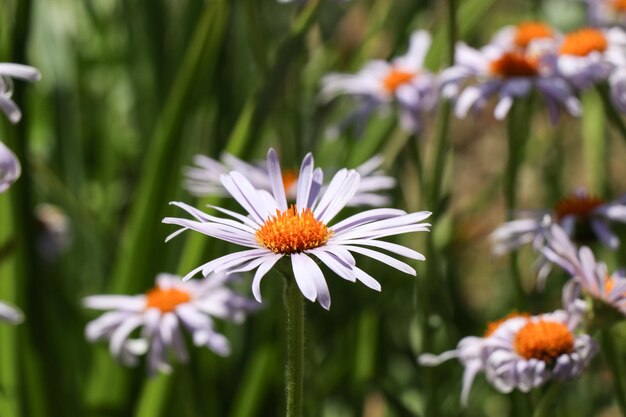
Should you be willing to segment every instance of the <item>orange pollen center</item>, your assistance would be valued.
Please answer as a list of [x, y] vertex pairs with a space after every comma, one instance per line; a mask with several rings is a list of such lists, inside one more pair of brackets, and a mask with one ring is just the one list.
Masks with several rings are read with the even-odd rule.
[[542, 22], [530, 21], [532, 22], [527, 22], [517, 25], [514, 40], [515, 45], [521, 48], [526, 48], [533, 40], [553, 37], [553, 31], [550, 26]]
[[498, 320], [488, 323], [488, 324], [483, 336], [485, 338], [490, 336], [506, 321], [513, 318], [522, 317], [527, 317], [531, 316], [527, 313], [521, 313], [513, 312]]
[[490, 63], [490, 70], [492, 74], [505, 78], [516, 77], [530, 77], [538, 75], [538, 63], [536, 59], [530, 58], [521, 53], [515, 52], [506, 52], [499, 58]]
[[283, 186], [285, 190], [286, 191], [287, 191], [296, 183], [298, 179], [298, 175], [296, 171], [292, 170], [284, 170], [282, 173]]
[[626, 12], [626, 0], [611, 0], [610, 3], [611, 7], [617, 12]]
[[555, 217], [558, 222], [567, 216], [586, 217], [590, 216], [593, 210], [604, 203], [604, 200], [594, 196], [584, 195], [578, 195], [574, 194], [564, 198], [557, 203], [554, 209]]
[[599, 30], [591, 28], [585, 28], [566, 35], [564, 39], [560, 50], [560, 54], [565, 55], [586, 56], [593, 52], [604, 52], [608, 46], [608, 42], [604, 34]]
[[156, 287], [146, 293], [147, 304], [147, 308], [156, 308], [160, 310], [164, 313], [173, 311], [179, 304], [187, 303], [192, 299], [188, 292], [173, 288], [163, 289]]
[[324, 245], [332, 235], [332, 231], [321, 222], [315, 218], [312, 211], [308, 208], [303, 209], [301, 213], [298, 213], [296, 207], [293, 205], [284, 212], [277, 210], [275, 215], [268, 218], [264, 224], [256, 233], [256, 238], [259, 243], [276, 253], [287, 254], [299, 253], [305, 250], [315, 248]]
[[514, 347], [516, 352], [522, 357], [526, 359], [534, 358], [548, 363], [552, 362], [562, 354], [571, 353], [574, 348], [574, 336], [564, 324], [555, 322], [541, 320], [536, 322], [529, 321], [516, 335], [514, 341]]
[[391, 93], [395, 92], [399, 87], [411, 81], [417, 74], [411, 72], [399, 70], [392, 69], [383, 81], [384, 88]]

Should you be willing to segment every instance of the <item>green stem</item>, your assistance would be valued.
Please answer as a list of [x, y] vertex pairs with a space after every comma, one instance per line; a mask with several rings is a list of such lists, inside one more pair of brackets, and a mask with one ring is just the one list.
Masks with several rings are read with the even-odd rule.
[[[514, 216], [514, 211], [517, 206], [517, 194], [519, 170], [524, 158], [524, 148], [528, 138], [530, 130], [532, 112], [531, 111], [531, 98], [519, 101], [514, 104], [508, 116], [507, 122], [508, 152], [508, 157], [504, 187], [504, 191], [507, 211], [507, 219], [511, 220]], [[512, 253], [510, 257], [510, 267], [516, 289], [518, 301], [520, 305], [525, 303], [524, 291], [516, 253]]]
[[436, 212], [439, 207], [443, 186], [446, 158], [450, 145], [448, 138], [451, 112], [451, 103], [447, 101], [441, 107], [441, 112], [437, 132], [437, 136], [435, 144], [435, 159], [429, 192], [428, 204], [428, 208]]
[[546, 417], [554, 415], [552, 408], [555, 399], [558, 393], [560, 385], [556, 383], [554, 383], [548, 386], [540, 400], [533, 414], [533, 417]]
[[602, 350], [605, 356], [605, 359], [614, 377], [614, 383], [615, 393], [622, 416], [626, 416], [626, 393], [622, 369], [622, 362], [620, 358], [620, 353], [618, 347], [615, 342], [615, 337], [612, 330], [612, 327], [607, 327], [601, 331], [601, 338]]
[[286, 417], [301, 417], [302, 411], [303, 387], [304, 365], [304, 309], [303, 298], [293, 276], [285, 276], [284, 285], [284, 299], [286, 310], [287, 327], [286, 331], [287, 353], [287, 359], [285, 375], [286, 385]]
[[613, 125], [620, 133], [623, 139], [626, 140], [626, 126], [621, 116], [615, 108], [613, 104], [609, 95], [609, 89], [608, 85], [604, 84], [602, 85], [598, 85], [597, 89], [602, 99], [603, 104], [605, 112], [609, 119]]
[[[441, 104], [436, 137], [434, 145], [434, 162], [426, 201], [428, 209], [434, 212], [432, 221], [433, 225], [433, 232], [427, 234], [427, 253], [426, 276], [423, 282], [418, 284], [421, 301], [420, 306], [421, 310], [422, 350], [428, 352], [433, 351], [433, 328], [429, 322], [430, 317], [436, 308], [430, 300], [445, 300], [444, 306], [439, 306], [438, 310], [450, 309], [449, 295], [440, 288], [448, 288], [445, 284], [446, 276], [441, 266], [440, 257], [435, 242], [435, 232], [438, 227], [438, 221], [442, 216], [445, 207], [441, 203], [444, 186], [445, 167], [450, 153], [449, 127], [452, 110], [452, 103], [446, 100]], [[447, 65], [453, 65], [455, 60], [455, 46], [457, 38], [457, 0], [448, 0], [447, 18], [448, 44]], [[432, 417], [438, 417], [440, 404], [437, 397], [437, 382], [433, 370], [427, 369], [424, 374], [426, 395], [425, 415]]]

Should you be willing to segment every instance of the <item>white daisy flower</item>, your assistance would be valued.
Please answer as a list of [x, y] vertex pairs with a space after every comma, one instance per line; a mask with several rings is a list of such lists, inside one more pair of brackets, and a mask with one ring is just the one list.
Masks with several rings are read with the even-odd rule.
[[626, 60], [626, 33], [620, 28], [603, 29], [589, 28], [584, 28], [565, 35], [559, 49], [558, 67], [560, 72], [574, 85], [579, 89], [585, 89], [600, 81], [607, 80], [616, 68], [624, 64]]
[[359, 188], [360, 176], [355, 170], [342, 169], [336, 173], [326, 189], [322, 193], [323, 175], [321, 168], [315, 169], [312, 155], [308, 154], [303, 160], [298, 177], [295, 205], [288, 206], [280, 165], [275, 150], [269, 149], [266, 166], [271, 182], [272, 194], [264, 190], [256, 189], [244, 175], [236, 171], [221, 177], [222, 184], [245, 210], [248, 216], [217, 207], [213, 208], [233, 218], [229, 219], [212, 216], [183, 203], [172, 203], [188, 212], [195, 220], [170, 217], [163, 219], [164, 223], [177, 225], [182, 228], [169, 236], [168, 240], [186, 230], [190, 229], [249, 249], [224, 256], [203, 264], [189, 273], [186, 279], [201, 271], [205, 277], [212, 272], [231, 272], [256, 270], [252, 285], [253, 295], [261, 302], [260, 281], [282, 257], [290, 261], [295, 280], [304, 297], [312, 301], [317, 301], [326, 309], [330, 308], [331, 299], [324, 275], [314, 257], [342, 278], [353, 282], [358, 281], [379, 292], [381, 287], [377, 280], [357, 267], [352, 252], [371, 257], [408, 274], [415, 275], [415, 270], [411, 266], [377, 250], [381, 249], [416, 260], [424, 260], [423, 255], [404, 246], [379, 240], [383, 237], [412, 232], [427, 231], [430, 225], [421, 222], [432, 214], [425, 211], [408, 214], [402, 210], [383, 208], [361, 212], [331, 226], [329, 223], [353, 197]]
[[[145, 294], [132, 296], [120, 295], [99, 295], [86, 297], [83, 302], [87, 308], [108, 311], [87, 325], [85, 332], [87, 340], [91, 342], [107, 339], [112, 356], [127, 366], [137, 365], [138, 357], [147, 353], [149, 374], [154, 375], [157, 371], [170, 372], [171, 366], [168, 357], [171, 350], [179, 362], [187, 362], [188, 356], [183, 337], [183, 329], [191, 334], [195, 347], [206, 347], [221, 356], [226, 356], [231, 352], [228, 340], [215, 330], [213, 318], [229, 320], [240, 322], [245, 318], [245, 314], [259, 306], [256, 302], [236, 294], [226, 286], [230, 279], [224, 274], [216, 274], [207, 279], [195, 281], [183, 282], [180, 277], [168, 274], [159, 274], [156, 279], [156, 286]], [[131, 333], [141, 328], [140, 336], [131, 339]]]
[[11, 78], [15, 78], [33, 82], [40, 80], [41, 76], [38, 70], [33, 67], [11, 63], [0, 63], [0, 108], [6, 115], [12, 123], [17, 123], [21, 118], [21, 111], [11, 99], [13, 88], [13, 83]]
[[6, 191], [10, 185], [18, 179], [21, 174], [21, 166], [15, 154], [0, 141], [0, 193]]
[[584, 370], [598, 350], [597, 344], [589, 335], [574, 333], [579, 320], [562, 310], [553, 312], [530, 317], [525, 320], [512, 320], [502, 324], [489, 343], [493, 347], [485, 361], [485, 372], [487, 379], [499, 392], [508, 393], [516, 389], [526, 393], [552, 380], [566, 380], [578, 377]]
[[[231, 196], [221, 182], [220, 177], [234, 170], [245, 176], [255, 189], [271, 191], [271, 184], [270, 175], [265, 166], [261, 164], [251, 164], [225, 152], [219, 161], [203, 155], [196, 155], [194, 159], [195, 167], [186, 167], [184, 172], [186, 177], [184, 186], [192, 194], [199, 197], [212, 196]], [[381, 167], [384, 161], [382, 156], [376, 155], [354, 169], [361, 175], [361, 181], [356, 194], [347, 204], [347, 206], [382, 206], [389, 203], [390, 198], [383, 193], [393, 188], [396, 183], [394, 178], [385, 174]], [[296, 201], [298, 172], [294, 170], [284, 169], [282, 173], [283, 185], [285, 189], [286, 196], [289, 201]]]
[[[571, 194], [562, 199], [551, 209], [543, 209], [531, 211], [519, 211], [521, 218], [504, 223], [491, 234], [490, 238], [493, 244], [493, 254], [500, 255], [513, 251], [530, 242], [535, 250], [540, 251], [546, 244], [546, 238], [552, 225], [559, 224], [571, 238], [583, 242], [597, 240], [612, 249], [616, 249], [620, 243], [619, 239], [610, 226], [613, 222], [626, 223], [626, 203], [623, 197], [609, 202], [589, 194], [586, 189], [581, 187]], [[540, 257], [537, 264], [539, 278], [541, 284], [549, 272], [551, 267], [544, 257]]]
[[608, 269], [605, 263], [596, 261], [593, 252], [586, 246], [577, 249], [563, 229], [557, 225], [553, 225], [548, 238], [548, 243], [543, 252], [548, 259], [569, 272], [572, 278], [565, 286], [563, 292], [564, 305], [569, 305], [580, 302], [582, 296], [589, 296], [595, 301], [610, 307], [622, 315], [626, 315], [626, 278], [623, 271], [619, 271], [609, 274]]
[[581, 105], [568, 83], [557, 71], [556, 59], [552, 40], [546, 42], [541, 38], [528, 42], [526, 47], [507, 47], [508, 42], [500, 39], [478, 50], [470, 47], [463, 43], [459, 43], [456, 48], [455, 65], [443, 71], [441, 77], [443, 96], [456, 97], [455, 114], [461, 118], [466, 117], [469, 112], [479, 112], [488, 104], [491, 98], [497, 97], [497, 103], [494, 110], [494, 117], [499, 120], [505, 119], [515, 100], [528, 97], [534, 89], [542, 95], [547, 106], [551, 120], [556, 122], [560, 114], [560, 107], [565, 109], [571, 114], [578, 117], [581, 113]]
[[424, 59], [431, 43], [431, 36], [426, 31], [417, 31], [412, 34], [409, 49], [406, 55], [398, 57], [390, 62], [379, 60], [372, 61], [356, 74], [342, 74], [332, 73], [322, 79], [321, 98], [325, 100], [331, 100], [342, 95], [355, 96], [361, 100], [361, 105], [355, 114], [360, 123], [376, 110], [380, 108], [387, 108], [394, 103], [398, 104], [400, 122], [403, 128], [412, 133], [418, 132], [421, 128], [424, 116], [435, 108], [437, 101], [437, 78], [423, 67]]
[[524, 51], [531, 47], [535, 48], [542, 42], [549, 44], [556, 43], [561, 36], [559, 32], [549, 25], [541, 21], [525, 21], [517, 24], [503, 27], [492, 37], [490, 44], [499, 46], [502, 49], [511, 51], [513, 50]]
[[473, 381], [480, 372], [484, 372], [486, 361], [491, 353], [495, 348], [497, 344], [491, 343], [496, 340], [503, 324], [510, 321], [515, 322], [526, 322], [528, 314], [513, 313], [488, 325], [483, 337], [468, 336], [460, 340], [456, 349], [444, 352], [438, 355], [426, 353], [419, 356], [418, 361], [422, 366], [436, 366], [448, 360], [456, 358], [461, 362], [465, 369], [463, 376], [461, 396], [461, 405], [466, 406]]

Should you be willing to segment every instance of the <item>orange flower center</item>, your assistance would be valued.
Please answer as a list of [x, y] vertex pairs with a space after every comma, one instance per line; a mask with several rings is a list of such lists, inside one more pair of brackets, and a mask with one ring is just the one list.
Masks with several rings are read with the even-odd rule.
[[521, 313], [513, 312], [498, 320], [488, 323], [488, 324], [483, 336], [485, 338], [490, 336], [506, 321], [513, 318], [522, 317], [530, 317], [529, 313]]
[[156, 287], [146, 293], [147, 304], [147, 308], [156, 308], [160, 310], [164, 313], [173, 311], [179, 304], [182, 304], [190, 301], [191, 297], [189, 293], [185, 291], [173, 288], [163, 289]]
[[520, 356], [526, 359], [534, 358], [548, 363], [552, 362], [562, 354], [571, 353], [574, 347], [574, 336], [564, 324], [548, 321], [541, 320], [536, 322], [529, 321], [516, 335], [514, 341], [514, 349]]
[[611, 7], [617, 12], [626, 12], [626, 0], [611, 0], [610, 3]]
[[557, 221], [562, 220], [565, 216], [589, 217], [594, 209], [603, 204], [604, 204], [604, 200], [594, 196], [573, 194], [560, 200], [556, 205], [554, 209], [555, 216]]
[[586, 56], [593, 52], [602, 52], [606, 50], [608, 46], [608, 42], [604, 34], [599, 30], [591, 28], [586, 28], [567, 34], [564, 39], [560, 50], [560, 54], [565, 55]]
[[288, 254], [299, 253], [305, 250], [315, 248], [324, 245], [332, 235], [332, 231], [314, 217], [313, 212], [308, 208], [303, 209], [301, 213], [298, 213], [296, 207], [293, 205], [284, 212], [277, 210], [275, 215], [268, 218], [264, 224], [256, 233], [256, 238], [259, 243], [276, 253]]
[[515, 52], [506, 52], [499, 58], [490, 63], [490, 70], [492, 74], [505, 78], [518, 77], [530, 77], [538, 75], [538, 63], [536, 59], [530, 58], [521, 53]]
[[533, 40], [553, 37], [553, 31], [550, 26], [542, 22], [534, 21], [521, 23], [517, 25], [514, 40], [514, 44], [521, 48], [526, 48]]
[[282, 173], [283, 186], [285, 190], [286, 191], [287, 191], [297, 182], [298, 178], [298, 173], [294, 170], [284, 170]]
[[393, 93], [401, 86], [409, 82], [414, 78], [416, 74], [411, 72], [393, 69], [392, 69], [383, 81], [384, 88], [389, 92]]

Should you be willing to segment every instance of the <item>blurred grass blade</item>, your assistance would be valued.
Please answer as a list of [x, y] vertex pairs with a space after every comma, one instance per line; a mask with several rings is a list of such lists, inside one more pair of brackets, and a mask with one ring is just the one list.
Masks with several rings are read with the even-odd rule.
[[251, 417], [260, 415], [258, 410], [264, 393], [268, 387], [267, 381], [270, 376], [272, 368], [276, 366], [275, 350], [273, 345], [263, 345], [258, 347], [252, 356], [247, 367], [235, 399], [230, 417]]
[[606, 181], [607, 177], [606, 142], [606, 118], [604, 113], [601, 99], [597, 92], [593, 90], [589, 90], [582, 95], [583, 106], [584, 110], [582, 117], [583, 149], [583, 155], [585, 162], [585, 166], [586, 180], [588, 188], [591, 193], [603, 196], [607, 190], [607, 185]]
[[137, 404], [137, 410], [135, 414], [136, 417], [158, 417], [164, 414], [166, 410], [165, 404], [168, 404], [170, 397], [170, 388], [171, 382], [174, 377], [173, 375], [160, 374], [149, 380], [146, 380], [143, 386], [142, 391]]
[[[458, 14], [459, 18], [457, 24], [457, 28], [458, 36], [462, 39], [466, 37], [470, 33], [481, 23], [490, 9], [497, 2], [494, 0], [468, 0], [464, 1], [459, 1]], [[438, 29], [434, 32], [432, 44], [426, 59], [425, 64], [426, 68], [434, 69], [438, 68], [441, 63], [448, 62], [446, 56], [450, 53], [450, 49], [446, 45], [449, 31], [447, 22], [438, 26]]]
[[[19, 389], [18, 357], [17, 330], [13, 325], [1, 324], [0, 329], [0, 416], [20, 416]], [[0, 259], [0, 300], [13, 304], [17, 304], [17, 284], [15, 278], [17, 274], [14, 256], [10, 256], [11, 251], [7, 249], [12, 247], [14, 228], [8, 226], [13, 224], [12, 217], [8, 200], [5, 195], [4, 198], [0, 197], [0, 222], [3, 226], [0, 230], [0, 244], [3, 249], [3, 255]]]
[[[144, 290], [144, 283], [154, 278], [150, 272], [154, 270], [153, 255], [156, 247], [163, 244], [159, 227], [167, 196], [163, 192], [163, 186], [172, 175], [168, 164], [179, 150], [178, 141], [181, 128], [188, 115], [186, 111], [193, 95], [197, 93], [198, 79], [207, 78], [209, 83], [213, 83], [215, 70], [219, 62], [218, 56], [227, 25], [229, 12], [229, 2], [225, 0], [215, 0], [207, 4], [202, 15], [198, 21], [196, 29], [166, 103], [147, 150], [135, 199], [117, 258], [110, 287], [111, 292], [132, 294]], [[111, 364], [112, 359], [107, 355], [101, 354], [96, 357], [88, 387], [87, 397], [92, 406], [117, 406], [122, 405], [130, 398], [130, 393], [119, 368]]]

